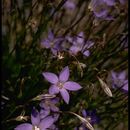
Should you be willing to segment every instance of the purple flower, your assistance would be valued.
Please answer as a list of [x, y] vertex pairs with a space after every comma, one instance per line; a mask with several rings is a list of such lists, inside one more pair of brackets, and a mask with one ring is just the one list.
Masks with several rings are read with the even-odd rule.
[[53, 114], [50, 110], [46, 110], [42, 108], [40, 111], [40, 119], [44, 119], [46, 117], [51, 114], [52, 117], [55, 123], [59, 118], [60, 114], [58, 113], [54, 113], [53, 111]]
[[111, 72], [112, 80], [112, 87], [115, 88], [120, 88], [121, 86], [121, 88], [124, 92], [128, 92], [128, 80], [126, 76], [126, 71], [123, 71], [119, 73], [117, 73], [113, 71]]
[[58, 104], [59, 100], [58, 98], [53, 98], [55, 99], [45, 99], [41, 101], [40, 106], [40, 107], [45, 109], [46, 110], [50, 111], [50, 110], [54, 112], [60, 111], [59, 110], [59, 109], [56, 105], [57, 102]]
[[80, 32], [78, 36], [72, 40], [72, 38], [67, 39], [71, 42], [72, 42], [73, 45], [70, 47], [70, 53], [74, 54], [75, 55], [79, 52], [83, 53], [83, 55], [88, 57], [90, 54], [90, 52], [91, 51], [87, 50], [95, 44], [91, 41], [89, 41], [85, 42], [84, 37], [84, 36], [83, 32]]
[[41, 109], [39, 113], [40, 113], [40, 119], [43, 119], [49, 115], [50, 115], [50, 110], [46, 110], [42, 108]]
[[64, 4], [64, 8], [71, 10], [74, 10], [76, 7], [75, 3], [69, 0], [65, 2], [67, 3]]
[[56, 74], [48, 72], [44, 72], [42, 73], [45, 79], [52, 84], [50, 88], [49, 89], [49, 93], [52, 94], [58, 94], [60, 92], [61, 95], [64, 101], [68, 104], [69, 102], [70, 97], [68, 91], [66, 90], [75, 91], [76, 91], [82, 88], [81, 87], [78, 83], [72, 81], [68, 81], [69, 77], [69, 69], [67, 65], [61, 72], [60, 71], [59, 78]]
[[[83, 117], [88, 120], [89, 120], [90, 124], [93, 125], [100, 122], [100, 120], [98, 116], [96, 114], [96, 110], [89, 111], [84, 109], [83, 108], [82, 113]], [[84, 130], [88, 130], [88, 127], [87, 129], [84, 123], [82, 123], [82, 124], [74, 129], [75, 130], [79, 130], [80, 129]]]
[[41, 46], [46, 48], [50, 48], [53, 54], [56, 55], [57, 55], [58, 51], [60, 51], [61, 47], [60, 48], [60, 43], [62, 40], [62, 38], [55, 38], [53, 32], [51, 31], [49, 31], [48, 38], [43, 40], [42, 39]]
[[89, 119], [91, 124], [93, 125], [97, 123], [99, 123], [100, 119], [99, 118], [96, 114], [96, 110], [88, 111], [87, 109], [83, 109], [82, 112], [83, 117], [88, 118]]
[[31, 120], [32, 124], [28, 123], [24, 123], [19, 125], [14, 129], [17, 130], [47, 130], [48, 127], [49, 129], [50, 125], [51, 127], [54, 122], [54, 120], [52, 116], [48, 116], [41, 120], [40, 117], [40, 115], [38, 111], [34, 108], [33, 108], [31, 116]]
[[93, 11], [94, 14], [96, 18], [100, 18], [106, 20], [113, 20], [113, 17], [109, 15], [109, 11], [110, 7], [108, 6], [113, 6], [115, 4], [114, 0], [91, 0], [91, 1], [88, 8], [92, 11]]

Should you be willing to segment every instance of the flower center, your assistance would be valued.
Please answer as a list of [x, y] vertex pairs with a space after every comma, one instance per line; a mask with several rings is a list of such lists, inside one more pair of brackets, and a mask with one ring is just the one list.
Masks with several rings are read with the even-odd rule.
[[34, 130], [39, 130], [41, 129], [36, 126], [34, 126]]
[[63, 83], [62, 82], [58, 82], [57, 85], [59, 89], [62, 89], [63, 87]]
[[50, 42], [50, 45], [53, 49], [54, 45], [54, 42], [52, 42], [54, 41]]

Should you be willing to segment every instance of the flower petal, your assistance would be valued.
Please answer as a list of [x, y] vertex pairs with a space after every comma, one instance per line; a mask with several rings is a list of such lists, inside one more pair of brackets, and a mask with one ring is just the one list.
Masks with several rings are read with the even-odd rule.
[[80, 44], [82, 46], [84, 42], [84, 33], [82, 32], [80, 32], [77, 37], [77, 41], [79, 45]]
[[41, 130], [44, 129], [49, 128], [54, 122], [54, 120], [52, 116], [49, 116], [41, 120], [40, 125], [39, 123], [39, 127]]
[[59, 118], [60, 114], [54, 113], [53, 116], [55, 123]]
[[81, 52], [81, 47], [73, 45], [73, 46], [70, 47], [70, 53], [73, 53], [75, 56], [80, 50]]
[[50, 109], [54, 112], [58, 112], [59, 110], [59, 108], [53, 104], [52, 103]]
[[55, 104], [59, 102], [60, 100], [60, 98], [58, 97], [54, 98], [50, 101], [54, 104]]
[[50, 45], [50, 41], [47, 39], [46, 39], [42, 41], [41, 44], [42, 47], [48, 48], [52, 47]]
[[48, 72], [43, 72], [42, 74], [47, 81], [53, 84], [56, 84], [58, 82], [58, 78], [56, 74]]
[[128, 83], [124, 85], [122, 89], [128, 92]]
[[87, 51], [83, 52], [84, 55], [88, 57], [89, 55], [90, 57], [90, 51], [89, 50], [85, 50]]
[[33, 128], [34, 127], [30, 124], [28, 123], [24, 123], [19, 125], [13, 130], [32, 130]]
[[46, 110], [50, 110], [50, 108], [45, 102], [45, 100], [44, 100], [42, 101], [41, 101], [39, 105], [40, 105], [40, 107], [45, 109]]
[[91, 41], [87, 41], [85, 45], [84, 44], [84, 49], [88, 49], [92, 47], [94, 44], [95, 43]]
[[67, 65], [60, 73], [59, 78], [60, 81], [66, 82], [68, 80], [69, 76], [69, 69]]
[[50, 114], [50, 110], [46, 110], [42, 109], [40, 111], [40, 119], [42, 119], [46, 117]]
[[112, 78], [113, 80], [117, 79], [117, 73], [116, 73], [113, 71], [111, 71]]
[[64, 101], [68, 104], [69, 102], [70, 97], [69, 94], [66, 89], [62, 88], [64, 89], [60, 89], [60, 92], [62, 97]]
[[103, 10], [99, 12], [94, 11], [94, 15], [99, 18], [104, 17], [105, 18], [107, 16], [108, 12], [107, 10]]
[[120, 72], [118, 75], [118, 79], [123, 80], [125, 80], [126, 76], [126, 72], [124, 71]]
[[33, 125], [38, 125], [40, 122], [40, 117], [39, 113], [37, 109], [34, 108], [36, 107], [34, 107], [31, 114], [31, 121]]
[[74, 10], [76, 6], [75, 3], [74, 3], [71, 1], [67, 1], [64, 5], [65, 8], [70, 10]]
[[71, 91], [76, 91], [82, 88], [78, 83], [71, 81], [69, 81], [64, 84], [64, 88]]
[[52, 31], [50, 29], [48, 36], [48, 38], [51, 42], [54, 38], [54, 35]]
[[115, 0], [104, 0], [105, 3], [109, 6], [114, 6], [115, 4]]
[[86, 110], [84, 108], [82, 111], [83, 118], [84, 116], [86, 119], [87, 115]]
[[53, 85], [49, 88], [49, 94], [58, 94], [59, 92], [59, 90], [57, 86]]

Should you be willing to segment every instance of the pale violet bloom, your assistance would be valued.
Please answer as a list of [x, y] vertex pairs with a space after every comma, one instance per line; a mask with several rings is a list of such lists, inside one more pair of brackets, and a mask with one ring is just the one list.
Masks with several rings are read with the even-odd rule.
[[56, 105], [57, 102], [58, 104], [59, 100], [58, 98], [54, 98], [52, 99], [45, 99], [41, 101], [40, 106], [40, 107], [45, 109], [46, 110], [55, 112], [59, 111], [59, 109]]
[[[88, 8], [92, 11], [93, 11], [95, 17], [99, 19], [100, 18], [106, 20], [114, 20], [114, 17], [111, 15], [110, 14], [111, 10], [110, 12], [111, 8], [113, 8], [115, 6], [117, 1], [115, 0], [91, 0], [91, 1]], [[120, 4], [125, 4], [126, 0], [119, 0]]]
[[48, 37], [47, 38], [42, 40], [41, 45], [43, 48], [47, 48], [48, 50], [48, 48], [52, 50], [50, 51], [54, 54], [52, 55], [57, 55], [60, 50], [61, 52], [61, 48], [60, 44], [62, 40], [62, 38], [57, 38], [55, 37], [53, 32], [50, 30], [48, 34]]
[[115, 1], [113, 0], [91, 0], [91, 1], [88, 8], [92, 11], [93, 11], [94, 15], [96, 18], [100, 18], [106, 20], [114, 20], [114, 19], [109, 13], [110, 7], [115, 5]]
[[46, 130], [53, 125], [54, 121], [53, 117], [52, 116], [48, 116], [41, 120], [40, 118], [40, 114], [34, 107], [31, 115], [31, 120], [32, 124], [28, 123], [24, 123], [19, 125], [14, 129], [17, 130]]
[[50, 115], [50, 110], [46, 110], [42, 108], [41, 109], [39, 113], [40, 113], [40, 119], [43, 119], [49, 115]]
[[[42, 108], [40, 111], [40, 119], [43, 119], [51, 114], [52, 117], [55, 123], [57, 121], [60, 115], [59, 113], [56, 113], [52, 111], [48, 110], [46, 110]], [[58, 112], [58, 111], [57, 110], [57, 112]]]
[[94, 44], [94, 42], [90, 41], [85, 42], [84, 37], [84, 33], [82, 32], [80, 32], [77, 37], [73, 38], [69, 38], [69, 40], [68, 38], [69, 42], [72, 42], [72, 46], [70, 48], [70, 53], [75, 54], [73, 55], [77, 55], [78, 52], [81, 52], [84, 56], [88, 57], [90, 54], [89, 48], [91, 48]]
[[68, 104], [70, 99], [70, 97], [68, 91], [68, 90], [71, 91], [76, 91], [82, 88], [78, 83], [72, 81], [68, 81], [70, 73], [69, 74], [69, 69], [67, 65], [64, 69], [63, 67], [63, 69], [60, 73], [59, 76], [59, 78], [56, 74], [48, 72], [44, 72], [42, 73], [45, 79], [52, 84], [50, 88], [49, 89], [49, 93], [52, 94], [56, 94], [60, 93], [64, 101]]
[[128, 81], [126, 73], [126, 71], [119, 72], [119, 73], [113, 71], [111, 72], [112, 80], [112, 87], [115, 88], [121, 88], [123, 91], [128, 92]]

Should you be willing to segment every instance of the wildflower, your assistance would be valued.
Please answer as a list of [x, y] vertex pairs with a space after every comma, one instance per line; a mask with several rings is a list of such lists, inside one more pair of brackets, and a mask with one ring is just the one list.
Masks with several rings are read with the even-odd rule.
[[48, 72], [44, 72], [42, 73], [44, 77], [48, 82], [52, 83], [51, 87], [49, 89], [49, 93], [52, 94], [58, 94], [60, 92], [61, 95], [64, 101], [68, 104], [69, 102], [70, 97], [68, 91], [66, 90], [75, 91], [76, 91], [82, 88], [81, 87], [78, 83], [72, 81], [68, 81], [69, 75], [69, 69], [67, 65], [61, 72], [60, 71], [59, 78], [56, 74]]
[[[93, 125], [97, 123], [99, 123], [100, 120], [98, 116], [97, 118], [96, 111], [97, 110], [90, 111], [83, 109], [82, 112], [83, 117], [90, 122], [91, 125]], [[89, 129], [85, 127], [87, 126], [83, 123], [82, 124], [74, 129], [75, 130], [81, 130], [79, 129], [83, 130], [87, 130]]]
[[93, 126], [94, 124], [99, 123], [100, 119], [99, 118], [96, 114], [96, 110], [88, 111], [87, 109], [83, 109], [82, 112], [83, 117], [87, 118]]
[[44, 119], [46, 117], [50, 114], [50, 110], [48, 110], [41, 108], [40, 113], [39, 111], [40, 117], [40, 119]]
[[40, 118], [42, 119], [49, 115], [50, 113], [53, 118], [55, 123], [57, 121], [60, 115], [59, 112], [58, 114], [59, 109], [55, 104], [59, 102], [59, 98], [55, 98], [53, 99], [45, 99], [41, 101], [40, 106], [42, 109], [40, 111]]
[[112, 80], [112, 87], [115, 88], [120, 88], [121, 86], [121, 88], [124, 92], [128, 92], [128, 79], [126, 79], [126, 71], [123, 71], [119, 73], [114, 72], [114, 71], [111, 72]]
[[51, 31], [49, 31], [48, 38], [43, 40], [42, 39], [41, 46], [46, 48], [50, 48], [52, 53], [55, 55], [57, 55], [57, 54], [60, 50], [60, 48], [61, 50], [60, 43], [62, 40], [62, 38], [55, 38], [53, 32]]
[[113, 6], [115, 4], [114, 0], [91, 0], [91, 1], [88, 7], [90, 10], [91, 12], [92, 10], [96, 18], [101, 18], [105, 20], [113, 20], [113, 17], [109, 15], [109, 11], [110, 7], [108, 6]]
[[84, 36], [83, 32], [80, 32], [78, 36], [79, 37], [74, 38], [74, 40], [69, 39], [71, 40], [69, 41], [71, 41], [73, 45], [70, 47], [70, 53], [74, 54], [75, 55], [79, 52], [83, 53], [83, 55], [88, 56], [90, 55], [90, 51], [88, 49], [94, 45], [95, 44], [91, 41], [89, 41], [85, 42], [84, 37]]
[[59, 111], [59, 109], [55, 104], [59, 102], [59, 99], [57, 98], [53, 98], [55, 99], [45, 99], [41, 101], [40, 106], [40, 107], [46, 109], [44, 110], [49, 110], [50, 112], [50, 110], [54, 112]]
[[[60, 115], [59, 113], [55, 113], [53, 110], [52, 112], [49, 110], [47, 110], [43, 108], [41, 108], [40, 113], [40, 119], [44, 119], [46, 117], [51, 114], [52, 117], [55, 123], [57, 121]], [[57, 110], [56, 112], [58, 112]]]
[[40, 119], [40, 115], [38, 111], [34, 108], [33, 109], [31, 116], [31, 120], [32, 124], [28, 123], [24, 123], [20, 125], [19, 125], [14, 129], [17, 130], [47, 130], [47, 128], [49, 128], [54, 122], [54, 120], [52, 116], [48, 116], [41, 120]]

